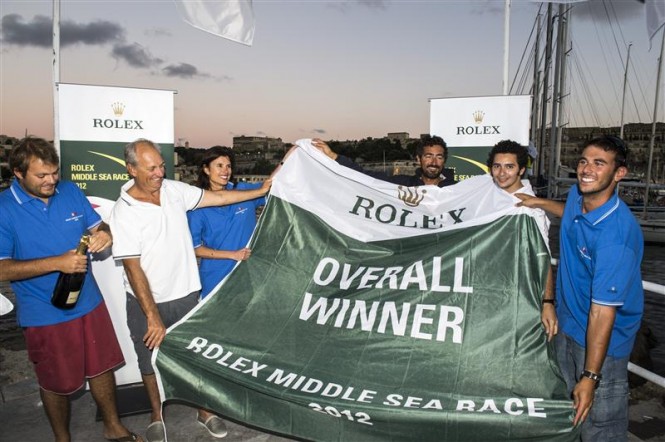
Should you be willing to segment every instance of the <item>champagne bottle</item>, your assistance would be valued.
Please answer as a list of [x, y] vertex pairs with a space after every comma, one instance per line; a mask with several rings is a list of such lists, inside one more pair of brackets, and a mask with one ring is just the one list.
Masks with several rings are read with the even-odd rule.
[[[51, 303], [55, 306], [62, 309], [72, 309], [76, 304], [85, 279], [85, 272], [81, 273], [63, 273], [61, 272], [56, 283], [51, 299]], [[84, 234], [81, 239], [76, 249], [76, 253], [80, 255], [86, 254], [90, 238], [90, 235]]]

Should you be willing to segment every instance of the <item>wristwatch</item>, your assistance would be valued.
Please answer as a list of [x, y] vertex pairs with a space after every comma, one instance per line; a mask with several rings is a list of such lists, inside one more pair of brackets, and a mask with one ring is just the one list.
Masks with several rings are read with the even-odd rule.
[[594, 381], [595, 383], [595, 388], [599, 388], [598, 387], [602, 378], [602, 375], [598, 373], [595, 373], [591, 371], [584, 369], [581, 375], [582, 377], [586, 377]]
[[556, 302], [555, 299], [543, 299], [542, 302], [542, 304], [553, 304], [551, 305], [556, 306]]

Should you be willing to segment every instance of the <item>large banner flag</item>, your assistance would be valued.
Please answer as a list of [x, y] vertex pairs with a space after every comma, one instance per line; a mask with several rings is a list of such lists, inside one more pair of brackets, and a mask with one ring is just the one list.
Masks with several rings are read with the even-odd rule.
[[499, 141], [509, 139], [515, 141], [524, 146], [528, 146], [531, 109], [531, 96], [527, 95], [464, 97], [430, 99], [430, 134], [442, 137], [448, 145], [449, 157], [445, 166], [455, 168], [455, 176], [457, 180], [463, 180], [473, 176], [487, 173], [486, 161], [490, 150]]
[[170, 330], [153, 358], [163, 400], [176, 399], [217, 411], [225, 416], [269, 431], [316, 441], [565, 441], [577, 438], [572, 423], [573, 410], [540, 322], [541, 301], [550, 256], [530, 209], [514, 207], [518, 200], [497, 188], [487, 175], [444, 188], [429, 186], [407, 188], [376, 180], [339, 165], [302, 140], [274, 180], [270, 198], [251, 243], [252, 259], [240, 262], [216, 291]]

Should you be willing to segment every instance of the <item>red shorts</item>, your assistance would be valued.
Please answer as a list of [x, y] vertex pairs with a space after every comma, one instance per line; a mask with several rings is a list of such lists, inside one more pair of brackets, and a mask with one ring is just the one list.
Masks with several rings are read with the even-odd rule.
[[102, 301], [96, 308], [84, 316], [62, 323], [47, 326], [27, 327], [24, 332], [29, 359], [33, 362], [39, 384], [42, 389], [59, 394], [68, 395], [78, 390], [85, 384], [86, 378], [93, 378], [124, 363], [124, 359], [105, 303]]

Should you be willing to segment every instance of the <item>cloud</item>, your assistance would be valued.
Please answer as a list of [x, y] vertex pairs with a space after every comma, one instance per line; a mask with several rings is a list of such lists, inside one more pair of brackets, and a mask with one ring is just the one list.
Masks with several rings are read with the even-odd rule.
[[[2, 17], [2, 30], [1, 34], [3, 43], [21, 46], [52, 47], [52, 22], [50, 18], [39, 15], [35, 16], [30, 22], [25, 22], [22, 16], [15, 14], [9, 14]], [[60, 43], [63, 47], [76, 44], [99, 45], [123, 40], [125, 31], [119, 24], [100, 20], [86, 24], [76, 23], [72, 21], [62, 21], [60, 27]]]
[[267, 136], [267, 134], [265, 132], [261, 131], [257, 131], [256, 134], [260, 136]]
[[161, 64], [163, 60], [152, 56], [149, 50], [137, 43], [131, 44], [115, 44], [112, 50], [112, 56], [117, 59], [123, 60], [130, 66], [138, 68], [148, 68], [155, 67]]
[[387, 4], [388, 4], [386, 0], [344, 0], [342, 1], [337, 1], [328, 3], [328, 7], [335, 9], [343, 13], [345, 13], [355, 6], [360, 6], [365, 7], [369, 9], [379, 10], [383, 10], [387, 9]]
[[373, 9], [386, 9], [387, 7], [386, 1], [382, 0], [357, 0], [357, 3], [368, 8]]
[[312, 132], [319, 134], [326, 134], [326, 130], [322, 129], [312, 129], [311, 133]]
[[[61, 21], [60, 31], [61, 47], [79, 44], [102, 46], [108, 44], [112, 44], [111, 55], [114, 59], [123, 61], [133, 68], [144, 69], [157, 69], [166, 62], [162, 59], [153, 55], [149, 49], [138, 43], [126, 43], [125, 38], [125, 29], [117, 23], [101, 20], [88, 23], [78, 23], [71, 21]], [[52, 23], [51, 18], [39, 15], [35, 16], [31, 21], [26, 21], [20, 14], [9, 14], [2, 17], [0, 36], [4, 44], [17, 46], [50, 48], [52, 44]], [[219, 81], [233, 81], [232, 77], [225, 75], [213, 77], [209, 74], [200, 72], [196, 67], [188, 63], [180, 62], [167, 65], [157, 72], [170, 77], [177, 77], [185, 79], [198, 78], [214, 78]], [[159, 37], [172, 35], [167, 29], [159, 28], [152, 28], [145, 31], [146, 35]]]
[[182, 62], [178, 64], [171, 64], [167, 66], [162, 69], [166, 76], [171, 77], [177, 77], [185, 79], [189, 79], [197, 77], [209, 77], [209, 75], [201, 72], [194, 66], [188, 63]]
[[169, 37], [173, 36], [172, 32], [168, 29], [164, 28], [151, 28], [153, 29], [148, 29], [144, 31], [144, 34], [151, 37]]

